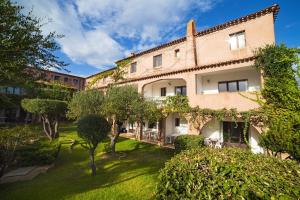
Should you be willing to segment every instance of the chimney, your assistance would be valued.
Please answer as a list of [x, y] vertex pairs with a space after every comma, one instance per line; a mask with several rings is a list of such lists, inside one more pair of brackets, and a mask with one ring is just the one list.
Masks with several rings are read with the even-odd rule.
[[187, 25], [186, 40], [186, 66], [188, 67], [192, 67], [197, 66], [197, 60], [196, 43], [195, 39], [196, 31], [196, 25], [194, 21], [194, 20], [191, 19], [188, 23]]

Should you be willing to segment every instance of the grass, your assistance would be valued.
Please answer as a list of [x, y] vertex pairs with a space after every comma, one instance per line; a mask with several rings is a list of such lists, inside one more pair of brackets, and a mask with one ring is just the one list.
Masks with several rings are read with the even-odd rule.
[[96, 177], [91, 177], [88, 166], [89, 162], [88, 157], [88, 152], [77, 144], [71, 152], [69, 148], [71, 139], [78, 139], [74, 125], [66, 125], [61, 128], [60, 139], [62, 143], [61, 151], [55, 163], [55, 167], [51, 169], [45, 174], [40, 175], [31, 181], [13, 183], [0, 185], [0, 194], [1, 200], [12, 199], [26, 199], [30, 200], [39, 199], [47, 200], [66, 199], [99, 199], [104, 200], [109, 199], [153, 199], [159, 170], [164, 165], [165, 161], [173, 155], [173, 151], [159, 148], [158, 146], [142, 143], [132, 140], [121, 138], [117, 145], [117, 151], [123, 153], [116, 156], [112, 156], [104, 153], [104, 143], [98, 147], [96, 157], [97, 173]]

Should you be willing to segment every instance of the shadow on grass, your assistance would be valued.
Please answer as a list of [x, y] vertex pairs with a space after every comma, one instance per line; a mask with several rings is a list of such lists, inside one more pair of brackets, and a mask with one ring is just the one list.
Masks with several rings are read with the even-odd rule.
[[[41, 175], [32, 181], [1, 185], [0, 192], [1, 199], [64, 199], [68, 198], [73, 199], [79, 195], [83, 199], [94, 199], [86, 193], [92, 193], [101, 199], [150, 199], [153, 195], [155, 189], [156, 179], [159, 171], [163, 166], [166, 160], [170, 158], [173, 154], [173, 150], [162, 149], [157, 146], [123, 138], [119, 138], [117, 145], [117, 156], [109, 155], [103, 158], [103, 153], [100, 153], [104, 148], [102, 143], [97, 150], [98, 153], [96, 157], [97, 174], [94, 178], [90, 174], [89, 168], [88, 151], [84, 149], [79, 145], [75, 146], [72, 152], [69, 151], [69, 146], [67, 143], [63, 145], [55, 167], [45, 174]], [[74, 132], [74, 127], [63, 127], [62, 132], [61, 139], [64, 140], [77, 136]], [[120, 158], [120, 153], [123, 155]]]

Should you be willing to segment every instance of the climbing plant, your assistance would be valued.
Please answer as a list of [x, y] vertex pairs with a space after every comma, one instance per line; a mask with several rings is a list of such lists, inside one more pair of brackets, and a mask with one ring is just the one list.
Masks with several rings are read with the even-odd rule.
[[174, 96], [168, 96], [164, 99], [162, 107], [162, 111], [166, 117], [169, 113], [173, 113], [186, 114], [190, 112], [191, 108], [189, 104], [189, 101], [187, 96], [183, 96], [183, 95], [178, 94]]
[[254, 65], [257, 69], [263, 72], [264, 86], [261, 92], [261, 94], [264, 100], [261, 105], [264, 116], [267, 118], [266, 123], [268, 129], [262, 136], [261, 145], [270, 150], [272, 155], [276, 155], [279, 153], [285, 152], [289, 153], [290, 157], [299, 161], [300, 161], [300, 101], [300, 91], [296, 79], [297, 74], [299, 77], [300, 61], [299, 57], [300, 49], [298, 48], [288, 48], [283, 44], [281, 45], [267, 45], [266, 47], [257, 49], [255, 52], [257, 58]]
[[248, 144], [248, 140], [246, 137], [249, 126], [251, 124], [257, 127], [262, 127], [263, 124], [265, 120], [264, 116], [262, 115], [260, 110], [252, 110], [241, 112], [239, 112], [235, 109], [228, 109], [224, 108], [219, 110], [205, 108], [201, 108], [197, 106], [197, 107], [191, 109], [189, 120], [193, 125], [194, 127], [200, 131], [201, 127], [206, 123], [211, 120], [214, 119], [218, 121], [230, 120], [236, 123], [240, 121], [244, 122], [244, 130], [243, 128], [245, 142]]
[[114, 84], [120, 81], [125, 79], [124, 74], [125, 76], [126, 71], [125, 69], [132, 60], [131, 58], [129, 58], [119, 61], [116, 63], [117, 65], [114, 69], [108, 70], [98, 74], [91, 80], [87, 86], [89, 88], [93, 87], [98, 81], [103, 79], [109, 77], [112, 79], [112, 84]]

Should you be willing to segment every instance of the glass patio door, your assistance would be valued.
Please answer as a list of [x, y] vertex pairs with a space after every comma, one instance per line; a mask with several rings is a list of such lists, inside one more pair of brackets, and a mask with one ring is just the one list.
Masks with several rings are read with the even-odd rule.
[[245, 139], [249, 140], [248, 139], [249, 135], [248, 133], [248, 129], [246, 134], [244, 137], [244, 122], [236, 122], [238, 123], [232, 122], [228, 122], [224, 121], [223, 124], [223, 139], [224, 143], [230, 146], [242, 146], [246, 144]]

